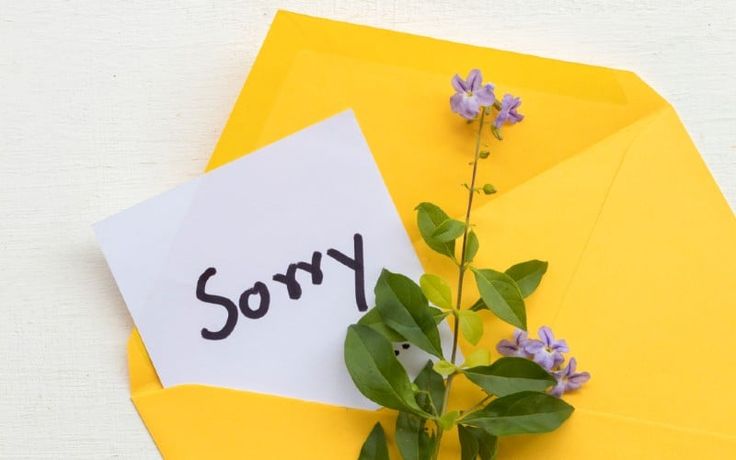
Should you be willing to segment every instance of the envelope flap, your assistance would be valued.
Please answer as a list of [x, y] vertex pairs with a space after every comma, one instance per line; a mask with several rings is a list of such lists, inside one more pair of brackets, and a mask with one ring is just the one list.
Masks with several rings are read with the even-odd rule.
[[732, 422], [736, 399], [731, 383], [736, 375], [736, 356], [732, 351], [736, 346], [736, 291], [732, 288], [736, 253], [736, 219], [672, 108], [666, 108], [657, 113], [628, 150], [610, 190], [570, 286], [558, 310], [543, 320], [554, 324], [561, 334], [574, 336], [579, 362], [594, 375], [595, 391], [586, 391], [579, 404], [582, 408], [673, 426], [686, 430], [704, 431], [736, 439], [736, 426]]
[[[653, 107], [661, 105], [663, 101], [631, 73], [612, 69], [537, 57], [424, 37], [297, 14], [285, 11], [278, 11], [262, 48], [240, 95], [210, 163], [209, 168], [218, 166], [273, 140], [259, 138], [265, 119], [264, 114], [273, 110], [272, 102], [282, 90], [281, 86], [296, 56], [306, 50], [343, 57], [368, 63], [400, 69], [419, 69], [423, 72], [436, 75], [442, 80], [443, 91], [448, 92], [448, 77], [457, 72], [484, 64], [492, 71], [492, 79], [499, 87], [520, 88], [555, 94], [575, 100], [587, 100], [629, 107], [629, 114], [636, 118]], [[326, 83], [337, 84], [340, 79], [326, 77]], [[327, 114], [313, 114], [314, 120], [324, 118]], [[418, 106], [406, 109], [416, 111]]]
[[[507, 191], [646, 116], [664, 104], [661, 98], [631, 73], [504, 52], [282, 12], [276, 18], [208, 166], [213, 168], [346, 108], [353, 108], [407, 229], [412, 227], [414, 206], [421, 201], [436, 201], [452, 214], [462, 214], [462, 184], [468, 178], [467, 164], [474, 148], [474, 129], [449, 111], [450, 75], [482, 64], [487, 76], [496, 83], [500, 97], [505, 90], [521, 96], [526, 120], [505, 134], [510, 142], [490, 143], [491, 157], [484, 165], [481, 180], [493, 183], [499, 190]], [[411, 186], [406, 181], [408, 172], [413, 176]]]
[[579, 99], [593, 99], [618, 104], [629, 104], [633, 86], [620, 82], [620, 76], [631, 73], [607, 68], [540, 57], [437, 39], [416, 35], [303, 15], [281, 10], [277, 13], [271, 29], [274, 33], [274, 39], [281, 28], [287, 29], [283, 32], [298, 36], [299, 42], [294, 44], [302, 49], [307, 49], [390, 66], [421, 69], [444, 76], [458, 72], [457, 62], [461, 62], [471, 66], [488, 61], [492, 69], [493, 81], [501, 86], [512, 85], [517, 87], [534, 89], [541, 92], [550, 92]]
[[[625, 157], [636, 140], [652, 121], [651, 115], [623, 129], [509, 191], [476, 207], [473, 212], [473, 223], [478, 230], [480, 247], [473, 263], [477, 267], [503, 270], [518, 262], [537, 258], [549, 262], [549, 268], [540, 287], [526, 302], [530, 318], [530, 331], [554, 316], [561, 306], [599, 219], [602, 210]], [[437, 263], [436, 258], [418, 239], [415, 243], [424, 265], [449, 277], [455, 268]], [[489, 319], [483, 345], [493, 349], [498, 340], [508, 335], [508, 325]], [[476, 300], [477, 294], [472, 280], [467, 280], [465, 304], [470, 305]]]
[[[736, 444], [736, 428], [729, 420], [736, 407], [736, 396], [730, 389], [736, 367], [736, 359], [731, 351], [735, 346], [736, 314], [730, 306], [736, 304], [736, 293], [731, 287], [736, 257], [736, 220], [672, 108], [666, 107], [493, 201], [476, 211], [476, 222], [483, 231], [478, 262], [504, 267], [524, 258], [540, 257], [551, 263], [541, 288], [527, 301], [532, 331], [542, 324], [551, 324], [558, 335], [569, 339], [580, 368], [593, 373], [592, 381], [574, 401], [577, 408], [617, 418], [636, 420], [649, 425], [663, 425], [687, 433], [708, 433]], [[481, 345], [491, 347], [508, 329], [489, 320], [487, 340]]]

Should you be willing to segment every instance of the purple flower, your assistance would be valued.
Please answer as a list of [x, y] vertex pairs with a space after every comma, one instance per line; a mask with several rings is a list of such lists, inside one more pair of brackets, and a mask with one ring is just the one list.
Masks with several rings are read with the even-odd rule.
[[497, 344], [496, 348], [499, 353], [504, 356], [528, 358], [529, 357], [525, 350], [525, 347], [528, 341], [528, 337], [527, 332], [516, 328], [513, 335], [513, 341], [507, 340], [506, 339], [502, 340]]
[[553, 373], [553, 374], [557, 381], [557, 383], [550, 392], [554, 396], [559, 397], [566, 392], [576, 390], [579, 388], [591, 378], [590, 373], [586, 372], [576, 373], [576, 358], [571, 358], [565, 368], [559, 371]]
[[456, 92], [450, 99], [450, 103], [452, 111], [467, 119], [471, 120], [475, 118], [481, 109], [481, 107], [486, 107], [492, 105], [495, 101], [494, 86], [490, 84], [483, 85], [481, 72], [477, 69], [474, 69], [469, 72], [467, 79], [463, 80], [457, 73], [451, 80], [452, 85]]
[[570, 351], [565, 340], [555, 340], [552, 330], [548, 326], [544, 326], [539, 329], [539, 334], [540, 340], [530, 340], [526, 342], [525, 351], [531, 355], [533, 360], [543, 367], [548, 370], [553, 370], [563, 363], [564, 359], [562, 353]]
[[499, 130], [503, 124], [507, 122], [512, 125], [523, 120], [524, 116], [518, 113], [517, 110], [521, 103], [520, 98], [512, 96], [511, 94], [505, 94], [501, 102], [501, 107], [494, 122], [494, 127]]

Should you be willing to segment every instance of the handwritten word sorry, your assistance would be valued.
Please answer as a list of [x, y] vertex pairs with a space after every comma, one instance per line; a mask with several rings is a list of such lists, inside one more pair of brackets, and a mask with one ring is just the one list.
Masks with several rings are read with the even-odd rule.
[[[211, 331], [206, 328], [201, 329], [202, 338], [209, 340], [221, 340], [227, 338], [233, 331], [237, 324], [239, 312], [249, 319], [258, 319], [267, 314], [270, 306], [270, 291], [264, 282], [257, 281], [240, 295], [237, 306], [233, 301], [228, 298], [206, 292], [206, 286], [209, 279], [217, 273], [215, 267], [209, 267], [199, 277], [196, 289], [196, 297], [203, 302], [222, 306], [227, 311], [227, 320], [221, 329], [217, 331]], [[351, 257], [333, 248], [327, 250], [326, 255], [354, 271], [355, 291], [355, 299], [358, 310], [362, 312], [369, 309], [365, 298], [363, 236], [357, 233], [353, 235], [354, 249], [354, 255]], [[320, 285], [324, 279], [321, 267], [322, 255], [319, 251], [314, 251], [310, 262], [300, 262], [289, 264], [285, 274], [279, 273], [273, 275], [272, 280], [284, 284], [290, 299], [299, 299], [302, 294], [301, 286], [296, 277], [298, 269], [311, 274], [311, 281], [313, 285]]]

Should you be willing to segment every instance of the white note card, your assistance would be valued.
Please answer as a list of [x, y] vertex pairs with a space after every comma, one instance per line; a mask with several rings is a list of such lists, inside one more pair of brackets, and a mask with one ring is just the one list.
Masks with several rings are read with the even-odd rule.
[[[383, 267], [418, 280], [422, 268], [352, 111], [348, 110], [232, 162], [183, 185], [96, 224], [95, 233], [164, 388], [182, 384], [200, 384], [231, 388], [357, 408], [377, 408], [356, 390], [344, 365], [343, 346], [347, 326], [357, 321], [374, 302], [373, 288]], [[428, 359], [421, 350], [396, 344], [399, 358], [414, 375]], [[444, 349], [450, 349], [450, 331], [444, 324], [441, 329]]]

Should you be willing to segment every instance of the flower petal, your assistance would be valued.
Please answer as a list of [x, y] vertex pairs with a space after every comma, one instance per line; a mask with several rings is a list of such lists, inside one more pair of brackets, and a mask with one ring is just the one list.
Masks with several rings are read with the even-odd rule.
[[462, 95], [462, 102], [461, 104], [462, 108], [461, 115], [466, 118], [471, 120], [474, 119], [479, 112], [480, 106], [477, 101], [475, 97], [472, 96]]
[[495, 101], [494, 87], [490, 84], [487, 84], [475, 91], [474, 94], [482, 106], [488, 106], [492, 105]]
[[559, 352], [564, 353], [569, 352], [569, 348], [566, 342], [566, 340], [562, 339], [561, 340], [557, 340], [552, 343], [551, 348], [556, 351]]
[[529, 339], [526, 343], [524, 347], [527, 352], [532, 353], [532, 354], [537, 352], [545, 347], [544, 343], [538, 340], [533, 339]]
[[497, 351], [501, 354], [505, 356], [516, 356], [519, 351], [519, 347], [516, 344], [504, 339], [499, 342], [496, 347]]
[[456, 92], [464, 93], [467, 92], [469, 88], [468, 87], [465, 82], [459, 75], [455, 74], [451, 81], [451, 83]]
[[480, 69], [474, 69], [469, 72], [467, 79], [467, 85], [470, 90], [474, 92], [480, 90], [482, 83], [482, 75]]
[[524, 346], [528, 341], [528, 333], [525, 331], [518, 328], [514, 330], [513, 335], [514, 340], [516, 344], [520, 346]]
[[542, 326], [538, 331], [539, 337], [542, 342], [547, 346], [551, 346], [555, 342], [553, 333], [551, 329], [547, 326]]
[[589, 381], [591, 377], [590, 373], [586, 372], [576, 373], [568, 377], [568, 387], [573, 389], [577, 389], [581, 386]]
[[533, 353], [532, 360], [545, 369], [549, 371], [553, 370], [555, 363], [554, 358], [552, 354], [548, 353], [543, 349]]
[[450, 105], [453, 112], [457, 113], [461, 113], [462, 109], [462, 102], [463, 96], [461, 93], [457, 93], [450, 97]]
[[493, 123], [495, 128], [499, 129], [502, 127], [508, 116], [508, 114], [507, 113], [503, 111], [499, 111], [496, 118]]

